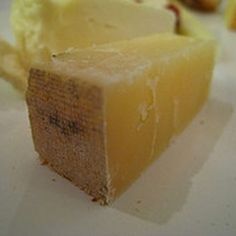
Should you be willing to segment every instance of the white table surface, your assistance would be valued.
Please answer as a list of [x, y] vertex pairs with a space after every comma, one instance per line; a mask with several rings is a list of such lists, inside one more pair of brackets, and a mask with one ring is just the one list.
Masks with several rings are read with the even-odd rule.
[[[94, 203], [90, 202], [86, 195], [67, 181], [49, 170], [44, 166], [40, 165], [33, 147], [25, 103], [9, 84], [0, 79], [0, 235], [23, 236], [31, 236], [52, 235], [59, 236], [88, 235], [135, 235], [186, 236], [190, 235], [213, 236], [236, 236], [236, 85], [236, 33], [231, 33], [226, 30], [219, 15], [202, 16], [202, 19], [216, 35], [222, 44], [221, 56], [219, 57], [215, 72], [211, 95], [203, 110], [186, 130], [148, 170], [111, 207], [101, 207]], [[10, 33], [8, 20], [10, 0], [0, 0], [0, 35], [12, 40]]]

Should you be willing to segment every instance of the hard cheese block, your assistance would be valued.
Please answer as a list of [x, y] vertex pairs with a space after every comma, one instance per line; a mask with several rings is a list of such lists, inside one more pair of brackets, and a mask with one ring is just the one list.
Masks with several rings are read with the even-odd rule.
[[47, 163], [57, 172], [70, 180], [102, 204], [107, 204], [124, 191], [159, 154], [166, 148], [172, 137], [182, 131], [200, 109], [207, 97], [211, 80], [214, 61], [214, 42], [197, 40], [185, 37], [163, 34], [110, 44], [58, 55], [48, 64], [42, 64], [31, 70], [27, 95], [27, 102], [35, 147], [42, 160]]

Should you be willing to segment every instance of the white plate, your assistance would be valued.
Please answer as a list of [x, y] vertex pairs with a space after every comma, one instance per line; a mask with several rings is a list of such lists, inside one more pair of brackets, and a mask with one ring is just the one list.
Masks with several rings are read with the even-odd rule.
[[[209, 100], [203, 110], [186, 130], [154, 164], [146, 171], [112, 207], [101, 207], [91, 202], [82, 192], [67, 181], [49, 170], [45, 167], [40, 165], [33, 147], [25, 103], [13, 89], [4, 81], [0, 79], [0, 235], [34, 236], [49, 235], [63, 236], [82, 235], [172, 235], [231, 236], [236, 235], [236, 118], [235, 110], [236, 106], [236, 33], [230, 33], [224, 28], [220, 15], [202, 16], [202, 17], [222, 43], [222, 54], [216, 67], [212, 90]], [[10, 38], [9, 28], [7, 18], [9, 11], [9, 1], [0, 0], [0, 33]]]

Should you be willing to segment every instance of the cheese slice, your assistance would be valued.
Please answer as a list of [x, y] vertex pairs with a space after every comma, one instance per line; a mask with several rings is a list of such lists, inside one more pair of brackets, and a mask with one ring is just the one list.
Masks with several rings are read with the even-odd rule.
[[51, 54], [60, 52], [72, 47], [82, 48], [91, 46], [96, 44], [100, 44], [154, 34], [162, 32], [174, 32], [175, 22], [174, 15], [159, 4], [155, 8], [144, 5], [138, 5], [132, 0], [50, 0], [46, 1], [38, 0], [15, 0], [13, 3], [11, 20], [13, 29], [15, 33], [17, 45], [21, 52], [22, 56], [25, 60], [27, 69], [33, 61], [50, 58]]
[[182, 131], [200, 109], [207, 97], [211, 80], [214, 61], [214, 43], [210, 41], [195, 40], [185, 37], [162, 34], [94, 47], [69, 53], [63, 53], [55, 56], [51, 63], [39, 65], [31, 70], [27, 98], [30, 119], [35, 147], [42, 160], [47, 163], [57, 172], [70, 180], [102, 204], [109, 203], [122, 193], [167, 146], [171, 138]]

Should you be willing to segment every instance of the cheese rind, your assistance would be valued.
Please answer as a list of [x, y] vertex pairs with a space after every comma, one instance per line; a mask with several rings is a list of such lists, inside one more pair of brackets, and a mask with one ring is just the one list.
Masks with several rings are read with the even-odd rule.
[[96, 199], [105, 204], [110, 202], [120, 195], [168, 145], [171, 138], [183, 130], [199, 110], [207, 97], [214, 61], [214, 44], [210, 41], [195, 40], [184, 37], [169, 35], [159, 35], [120, 42], [58, 55], [53, 60], [49, 65], [42, 65], [31, 71], [27, 100], [35, 147], [42, 159], [47, 161], [57, 172], [65, 176]]
[[32, 128], [32, 134], [36, 151], [38, 152], [43, 163], [47, 163], [51, 168], [61, 175], [70, 180], [94, 198], [102, 203], [107, 203], [107, 182], [106, 161], [104, 141], [104, 119], [103, 108], [104, 106], [102, 89], [95, 85], [82, 80], [81, 82], [69, 77], [65, 78], [55, 73], [39, 70], [31, 70], [30, 74], [29, 87], [27, 94], [27, 100]]

